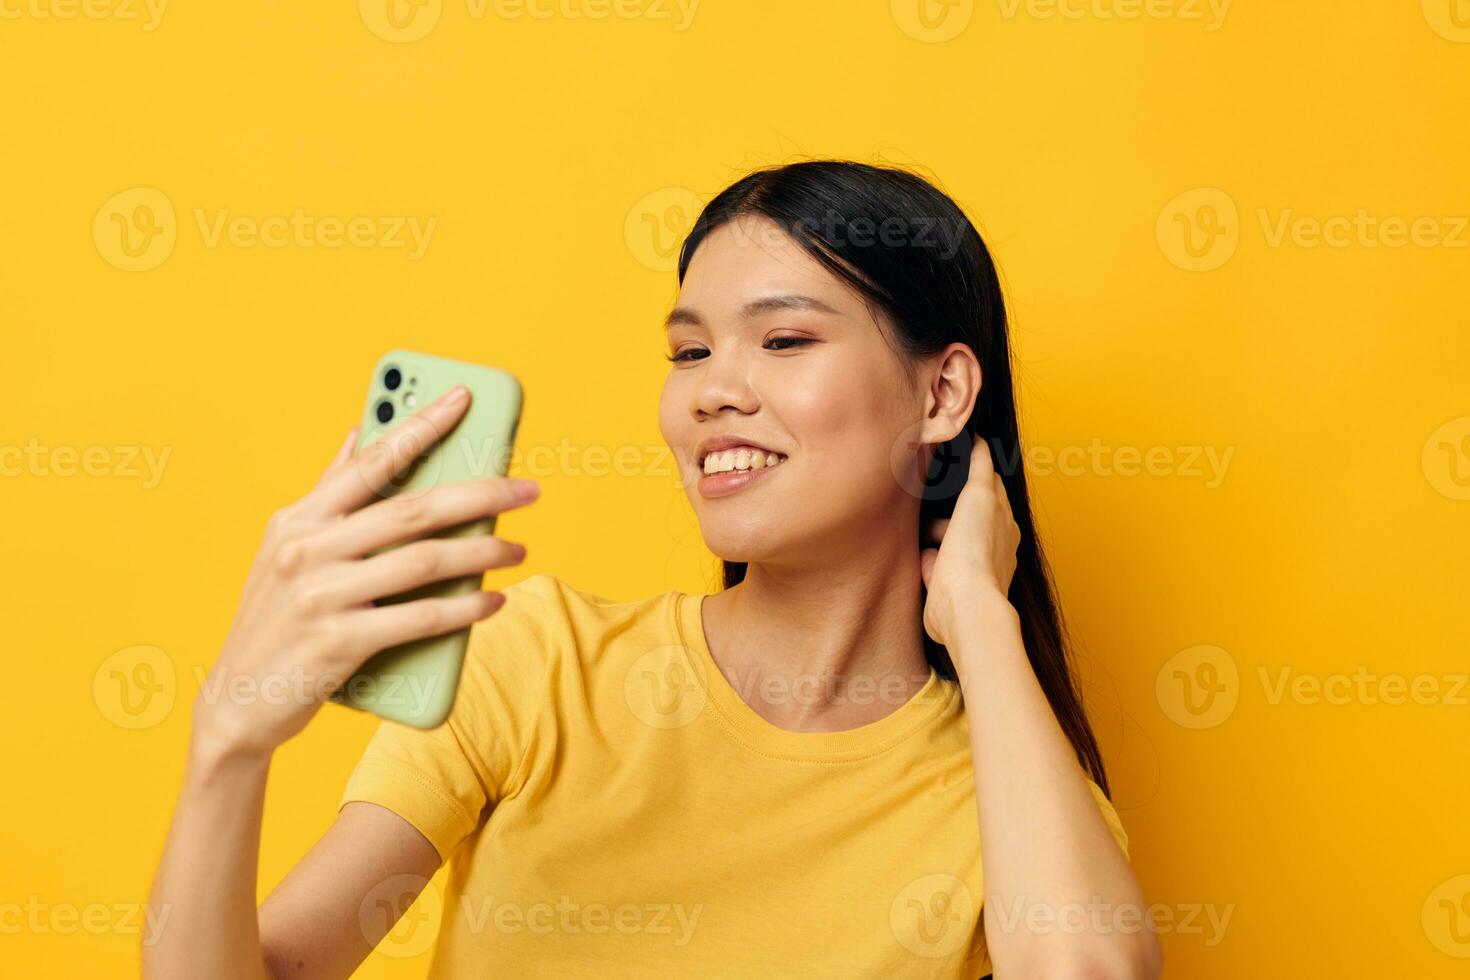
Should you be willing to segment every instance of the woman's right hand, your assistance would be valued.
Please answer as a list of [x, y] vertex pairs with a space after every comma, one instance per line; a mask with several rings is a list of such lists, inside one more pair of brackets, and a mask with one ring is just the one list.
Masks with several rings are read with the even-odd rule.
[[462, 385], [435, 401], [354, 457], [354, 429], [311, 493], [274, 513], [246, 584], [239, 611], [219, 657], [193, 708], [195, 735], [216, 755], [267, 755], [304, 727], [331, 693], [347, 681], [373, 653], [404, 642], [455, 631], [493, 614], [504, 602], [504, 595], [490, 590], [376, 606], [372, 601], [433, 582], [520, 564], [525, 547], [490, 535], [416, 540], [378, 555], [375, 550], [522, 506], [538, 495], [536, 483], [498, 477], [442, 486], [422, 494], [387, 496], [392, 480], [456, 425], [469, 406], [470, 394]]

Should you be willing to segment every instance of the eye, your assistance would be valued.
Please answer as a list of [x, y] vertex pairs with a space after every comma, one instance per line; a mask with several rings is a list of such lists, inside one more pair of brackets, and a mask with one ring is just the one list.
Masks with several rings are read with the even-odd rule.
[[[788, 336], [769, 338], [766, 342], [767, 349], [784, 350], [806, 345], [815, 342], [810, 338]], [[695, 347], [687, 347], [672, 355], [665, 355], [665, 360], [676, 363], [701, 359], [708, 356], [709, 351], [703, 348]]]

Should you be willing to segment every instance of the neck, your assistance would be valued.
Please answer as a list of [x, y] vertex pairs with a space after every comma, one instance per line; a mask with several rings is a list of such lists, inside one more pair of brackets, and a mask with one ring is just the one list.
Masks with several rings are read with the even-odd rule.
[[853, 542], [851, 552], [801, 564], [752, 562], [742, 583], [705, 599], [702, 609], [711, 654], [734, 689], [758, 713], [777, 726], [791, 730], [839, 731], [876, 721], [901, 706], [928, 680], [929, 670], [924, 654], [919, 549], [905, 534], [906, 543], [873, 537]]

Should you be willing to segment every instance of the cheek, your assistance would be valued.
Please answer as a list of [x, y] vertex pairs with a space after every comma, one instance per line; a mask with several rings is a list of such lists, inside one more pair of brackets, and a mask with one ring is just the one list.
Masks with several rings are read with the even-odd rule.
[[[890, 453], [903, 412], [891, 379], [875, 377], [861, 366], [834, 359], [782, 389], [780, 415], [803, 453], [817, 464], [849, 476], [864, 476], [867, 490], [873, 486], [871, 481], [890, 471]], [[856, 480], [840, 481], [852, 485]]]
[[687, 389], [688, 381], [677, 372], [672, 372], [664, 383], [659, 398], [658, 419], [660, 433], [665, 443], [673, 452], [672, 466], [674, 476], [685, 486], [696, 477], [698, 466], [688, 457], [700, 436], [697, 425], [690, 414], [689, 407], [693, 393]]
[[661, 389], [658, 412], [660, 432], [666, 443], [672, 447], [678, 445], [681, 433], [680, 421], [687, 418], [687, 413], [682, 413], [679, 409], [680, 404], [676, 378], [671, 374], [665, 381]]

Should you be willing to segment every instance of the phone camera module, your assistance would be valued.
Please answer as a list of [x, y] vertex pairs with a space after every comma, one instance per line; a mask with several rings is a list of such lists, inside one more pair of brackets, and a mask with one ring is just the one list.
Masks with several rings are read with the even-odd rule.
[[385, 386], [390, 392], [398, 389], [402, 382], [402, 375], [399, 369], [395, 368], [389, 368], [385, 373], [383, 380]]
[[389, 400], [384, 400], [379, 402], [376, 408], [376, 417], [380, 423], [385, 424], [392, 420], [394, 413], [394, 406]]

